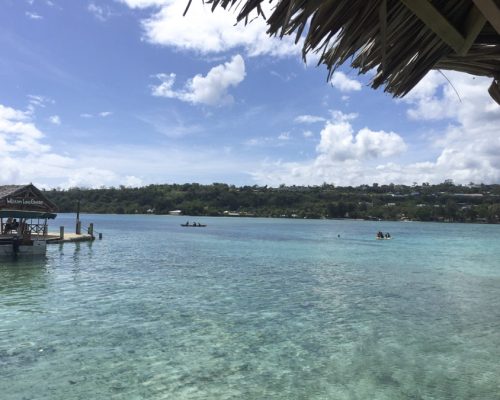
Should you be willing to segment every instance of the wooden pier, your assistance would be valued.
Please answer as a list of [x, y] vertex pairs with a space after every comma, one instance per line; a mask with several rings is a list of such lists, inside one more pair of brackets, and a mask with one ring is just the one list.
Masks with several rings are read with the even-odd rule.
[[58, 233], [49, 233], [47, 236], [47, 244], [69, 243], [72, 242], [83, 242], [92, 241], [96, 239], [93, 235], [87, 234], [65, 233], [62, 238]]
[[[89, 227], [87, 229], [87, 234], [81, 234], [81, 222], [77, 219], [76, 229], [76, 233], [65, 233], [65, 228], [61, 225], [59, 233], [47, 233], [47, 244], [78, 242], [84, 242], [93, 241], [97, 238], [94, 235], [94, 224], [90, 223]], [[102, 233], [98, 233], [99, 239], [102, 239]]]

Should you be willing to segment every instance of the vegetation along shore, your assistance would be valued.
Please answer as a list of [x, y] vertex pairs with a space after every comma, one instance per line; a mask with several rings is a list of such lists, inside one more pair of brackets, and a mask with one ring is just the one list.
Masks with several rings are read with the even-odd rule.
[[500, 223], [500, 185], [471, 184], [467, 185], [455, 185], [451, 180], [444, 183], [433, 185], [426, 183], [411, 186], [390, 184], [386, 185], [371, 184], [354, 187], [338, 187], [328, 184], [317, 186], [281, 186], [276, 188], [256, 185], [239, 187], [221, 183], [203, 185], [195, 183], [183, 184], [161, 184], [135, 188], [126, 187], [91, 189], [86, 188], [54, 189], [44, 192], [50, 199], [59, 205], [59, 212], [74, 212], [78, 201], [82, 212], [97, 213], [134, 214], [138, 213], [167, 214], [177, 211], [184, 215], [203, 216], [239, 216], [262, 217], [315, 218], [353, 218], [358, 219]]

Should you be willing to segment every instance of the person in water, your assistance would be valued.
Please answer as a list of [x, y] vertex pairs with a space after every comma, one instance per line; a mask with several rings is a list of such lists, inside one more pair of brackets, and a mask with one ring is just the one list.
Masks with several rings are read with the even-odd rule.
[[389, 239], [390, 238], [391, 238], [390, 232], [389, 234], [388, 231], [385, 235], [385, 238]]
[[377, 233], [377, 237], [380, 238], [384, 238], [384, 235], [382, 231], [380, 231]]

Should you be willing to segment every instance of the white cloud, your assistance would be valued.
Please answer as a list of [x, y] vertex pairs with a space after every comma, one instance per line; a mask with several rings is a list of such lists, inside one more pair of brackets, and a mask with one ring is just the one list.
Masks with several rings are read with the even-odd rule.
[[301, 115], [295, 118], [295, 122], [302, 123], [311, 123], [322, 122], [326, 121], [326, 118], [318, 116], [310, 115]]
[[243, 142], [244, 145], [249, 146], [266, 146], [270, 145], [275, 141], [273, 138], [269, 137], [254, 137], [256, 138], [251, 138]]
[[55, 102], [51, 99], [45, 96], [37, 95], [28, 95], [28, 106], [27, 108], [29, 113], [33, 114], [35, 112], [36, 108], [45, 108], [47, 104], [54, 104]]
[[94, 15], [95, 18], [102, 22], [104, 22], [108, 20], [113, 14], [109, 8], [110, 7], [101, 6], [97, 5], [94, 3], [90, 3], [87, 8], [87, 9], [90, 13]]
[[[438, 156], [423, 159], [418, 162], [405, 163], [404, 160], [389, 160], [382, 163], [377, 159], [395, 155], [404, 148], [401, 138], [395, 134], [381, 131], [375, 132], [368, 128], [362, 129], [355, 134], [350, 120], [354, 117], [341, 114], [334, 114], [332, 120], [327, 122], [321, 133], [321, 140], [317, 148], [317, 156], [307, 162], [267, 162], [252, 174], [258, 183], [276, 185], [281, 183], [308, 184], [319, 184], [326, 181], [341, 185], [353, 185], [376, 182], [383, 183], [442, 182], [446, 179], [451, 179], [455, 182], [464, 184], [473, 182], [500, 183], [500, 107], [489, 97], [487, 90], [491, 82], [490, 78], [482, 78], [454, 72], [445, 73], [453, 84], [453, 88], [439, 72], [430, 72], [409, 95], [399, 102], [408, 104], [408, 118], [423, 121], [445, 120], [449, 124], [441, 132], [437, 132], [433, 145], [438, 151]], [[460, 100], [455, 91], [459, 92]]]
[[[235, 10], [228, 11], [218, 8], [212, 13], [210, 5], [206, 5], [201, 1], [193, 1], [187, 14], [183, 16], [187, 3], [183, 0], [122, 0], [122, 2], [132, 8], [146, 8], [151, 7], [151, 14], [149, 18], [144, 19], [142, 23], [146, 40], [152, 43], [172, 47], [177, 49], [194, 51], [204, 54], [225, 52], [236, 49], [243, 48], [248, 56], [256, 56], [266, 54], [277, 56], [300, 55], [302, 43], [295, 45], [293, 37], [286, 37], [281, 40], [277, 38], [270, 38], [267, 33], [267, 25], [261, 17], [255, 19], [246, 26], [243, 22], [236, 24], [236, 15]], [[271, 4], [262, 3], [266, 16], [270, 15]]]
[[44, 107], [46, 102], [51, 100], [43, 96], [37, 95], [29, 95], [27, 96], [28, 98], [29, 104], [35, 106], [39, 106]]
[[40, 20], [44, 18], [40, 15], [35, 13], [30, 12], [26, 12], [25, 15], [29, 18], [35, 20]]
[[61, 120], [59, 116], [57, 115], [53, 115], [55, 116], [50, 116], [49, 119], [50, 122], [55, 125], [59, 125], [61, 124]]
[[342, 92], [360, 91], [362, 87], [361, 82], [350, 78], [342, 72], [337, 71], [333, 73], [330, 83], [336, 88]]
[[321, 132], [321, 140], [317, 147], [317, 151], [322, 155], [326, 156], [335, 161], [356, 160], [361, 160], [370, 158], [389, 157], [402, 153], [406, 150], [406, 146], [402, 138], [397, 134], [393, 132], [377, 131], [373, 131], [368, 128], [363, 128], [355, 135], [350, 121], [356, 117], [352, 114], [344, 114], [337, 111], [332, 113], [332, 120], [327, 122], [324, 128]]
[[80, 117], [85, 118], [89, 118], [100, 117], [104, 118], [109, 116], [113, 114], [112, 112], [108, 111], [103, 111], [105, 112], [100, 112], [94, 115], [95, 114], [87, 113], [82, 113], [81, 112]]
[[[79, 160], [85, 160], [85, 165], [93, 165], [104, 171], [120, 171], [121, 174], [109, 175], [107, 182], [102, 183], [108, 186], [124, 184], [132, 186], [138, 185], [136, 179], [140, 179], [141, 184], [172, 182], [188, 182], [211, 183], [220, 180], [221, 176], [229, 176], [228, 181], [236, 184], [245, 183], [248, 176], [244, 171], [250, 170], [253, 165], [252, 160], [247, 160], [242, 152], [228, 153], [224, 147], [216, 148], [199, 147], [191, 145], [184, 148], [175, 146], [163, 146], [155, 148], [143, 146], [122, 146], [118, 144], [112, 148], [102, 148], [88, 147], [80, 148]], [[193, 154], [196, 154], [196, 162], [193, 162]], [[92, 186], [99, 187], [97, 180]], [[84, 179], [83, 175], [80, 179]]]
[[256, 137], [248, 139], [243, 142], [244, 145], [250, 147], [264, 147], [268, 148], [272, 147], [276, 148], [279, 147], [284, 146], [287, 141], [290, 140], [290, 132], [284, 132], [277, 136], [264, 136]]
[[277, 77], [283, 81], [286, 82], [288, 82], [296, 78], [297, 76], [297, 74], [295, 73], [283, 74], [273, 70], [272, 71], [271, 69], [270, 74]]
[[127, 4], [129, 7], [142, 9], [150, 7], [157, 7], [162, 6], [167, 4], [171, 1], [169, 0], [121, 0], [121, 2]]
[[278, 136], [278, 140], [284, 140], [282, 141], [289, 140], [290, 140], [290, 133], [288, 132], [283, 132]]
[[[98, 167], [84, 167], [90, 164], [68, 156], [54, 153], [49, 145], [44, 142], [45, 136], [33, 123], [33, 110], [24, 111], [5, 106], [0, 104], [0, 151], [3, 155], [0, 159], [0, 184], [14, 184], [31, 182], [38, 183], [44, 187], [49, 187], [48, 182], [54, 182], [53, 186], [67, 187], [84, 185], [97, 187], [102, 185], [117, 184], [124, 182], [139, 182], [131, 175], [124, 176], [107, 169]], [[59, 116], [52, 116], [53, 121], [59, 121]]]
[[49, 147], [38, 142], [43, 136], [42, 132], [37, 129], [35, 125], [31, 122], [29, 113], [7, 107], [0, 105], [0, 151], [3, 155], [7, 155], [11, 153], [23, 152], [32, 153], [48, 151]]
[[[331, 117], [320, 132], [321, 138], [316, 148], [317, 154], [315, 158], [306, 162], [265, 162], [260, 168], [252, 173], [255, 180], [262, 184], [278, 185], [282, 183], [307, 185], [328, 182], [347, 185], [371, 182], [378, 173], [373, 166], [374, 161], [399, 155], [406, 150], [406, 145], [402, 138], [394, 132], [376, 131], [365, 128], [355, 132], [352, 125], [352, 121], [357, 118], [357, 114], [345, 114], [339, 111], [333, 111]], [[306, 137], [312, 136], [312, 132], [307, 131]]]
[[303, 136], [306, 138], [312, 137], [313, 136], [313, 132], [309, 130], [303, 132]]
[[500, 108], [490, 97], [487, 92], [492, 79], [477, 77], [457, 72], [445, 72], [451, 84], [438, 72], [433, 71], [427, 75], [403, 101], [410, 105], [408, 112], [410, 118], [421, 120], [449, 120], [450, 124], [434, 144], [442, 149], [438, 158], [432, 164], [434, 173], [441, 176], [445, 176], [457, 182], [466, 183], [471, 181], [492, 182], [500, 182]]
[[245, 77], [245, 64], [243, 58], [239, 55], [235, 55], [231, 61], [215, 67], [210, 70], [206, 76], [197, 75], [188, 81], [182, 90], [174, 90], [173, 86], [175, 82], [176, 74], [158, 74], [156, 77], [162, 81], [161, 85], [152, 88], [152, 95], [160, 97], [175, 98], [179, 100], [193, 104], [201, 104], [213, 106], [221, 106], [233, 103], [233, 97], [228, 94], [228, 88], [237, 86]]
[[[78, 186], [85, 187], [118, 186], [140, 186], [144, 184], [170, 182], [191, 182], [210, 183], [218, 180], [222, 176], [227, 176], [230, 181], [236, 183], [246, 183], [246, 171], [251, 169], [253, 162], [239, 152], [232, 153], [229, 148], [202, 148], [190, 146], [183, 148], [168, 146], [151, 147], [134, 145], [130, 146], [116, 145], [110, 148], [82, 144], [77, 147], [78, 154], [58, 154], [45, 143], [49, 140], [33, 123], [35, 116], [29, 112], [0, 105], [0, 151], [3, 155], [0, 159], [0, 184], [18, 184], [32, 182], [41, 187], [57, 187], [66, 188]], [[196, 154], [197, 163], [193, 163], [193, 154]]]

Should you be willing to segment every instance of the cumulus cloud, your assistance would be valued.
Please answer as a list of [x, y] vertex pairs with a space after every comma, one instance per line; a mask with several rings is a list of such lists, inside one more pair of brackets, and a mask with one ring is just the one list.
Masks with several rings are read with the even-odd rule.
[[350, 121], [357, 116], [354, 114], [345, 114], [338, 111], [332, 112], [332, 120], [328, 121], [320, 134], [321, 138], [320, 142], [317, 147], [317, 151], [322, 155], [326, 156], [335, 161], [360, 160], [371, 158], [388, 157], [402, 153], [406, 150], [406, 145], [401, 137], [397, 134], [393, 132], [377, 131], [373, 131], [368, 128], [363, 128], [357, 133], [354, 132], [352, 125]]
[[361, 82], [350, 78], [342, 72], [337, 71], [333, 73], [330, 83], [336, 88], [342, 92], [360, 91], [362, 87]]
[[449, 120], [449, 125], [435, 141], [434, 145], [441, 149], [441, 155], [432, 163], [436, 174], [445, 175], [457, 182], [467, 183], [471, 181], [494, 182], [500, 182], [500, 108], [490, 97], [486, 91], [490, 83], [490, 78], [483, 78], [455, 72], [446, 72], [447, 76], [452, 83], [453, 88], [441, 74], [433, 71], [427, 75], [404, 101], [409, 104], [408, 115], [411, 119], [426, 120]]
[[176, 78], [176, 74], [158, 74], [156, 77], [161, 80], [161, 84], [152, 88], [152, 95], [159, 97], [173, 98], [193, 104], [202, 104], [212, 106], [221, 106], [231, 104], [234, 99], [228, 92], [230, 87], [235, 87], [245, 79], [245, 64], [243, 59], [240, 55], [236, 55], [230, 61], [211, 69], [206, 76], [198, 75], [189, 80], [181, 90], [174, 90], [173, 87]]
[[[269, 38], [266, 32], [267, 28], [265, 21], [261, 18], [257, 18], [245, 27], [243, 21], [235, 26], [236, 16], [235, 11], [228, 11], [218, 8], [212, 13], [210, 5], [206, 5], [201, 1], [193, 1], [187, 14], [183, 16], [187, 3], [183, 0], [122, 0], [122, 2], [132, 8], [149, 9], [150, 15], [142, 21], [145, 39], [152, 43], [172, 47], [177, 49], [195, 51], [203, 54], [214, 53], [220, 53], [239, 48], [244, 48], [247, 56], [256, 56], [266, 54], [277, 56], [300, 55], [301, 43], [296, 45], [293, 38], [287, 36], [281, 40], [277, 38]], [[271, 5], [263, 3], [264, 12], [269, 15]]]
[[[95, 187], [103, 185], [116, 184], [121, 181], [130, 182], [137, 182], [132, 175], [123, 177], [111, 170], [95, 167], [85, 167], [83, 162], [65, 155], [61, 155], [52, 151], [51, 146], [44, 143], [45, 135], [38, 129], [33, 121], [33, 111], [29, 109], [28, 111], [19, 110], [0, 104], [0, 151], [3, 155], [0, 159], [0, 184], [11, 184], [33, 182], [39, 183], [44, 187], [48, 187], [47, 183], [53, 181], [55, 186], [66, 187], [86, 185]], [[51, 122], [60, 121], [58, 116], [53, 116]]]
[[[352, 122], [358, 117], [355, 113], [347, 114], [338, 111], [333, 111], [320, 133], [320, 141], [316, 148], [317, 155], [314, 159], [304, 162], [265, 162], [259, 170], [254, 171], [252, 175], [257, 182], [264, 184], [278, 185], [282, 183], [307, 185], [328, 182], [333, 182], [337, 184], [358, 184], [370, 182], [376, 173], [373, 165], [374, 161], [399, 155], [405, 151], [407, 147], [401, 136], [394, 132], [374, 131], [366, 127], [356, 132], [353, 127]], [[313, 132], [307, 131], [306, 137], [312, 136]]]
[[382, 183], [443, 182], [446, 178], [464, 184], [471, 182], [499, 183], [500, 179], [500, 108], [486, 93], [491, 80], [450, 71], [446, 73], [453, 86], [438, 72], [430, 72], [407, 97], [399, 101], [408, 105], [407, 114], [411, 120], [426, 121], [442, 120], [447, 124], [443, 130], [434, 133], [433, 145], [439, 155], [415, 162], [406, 163], [400, 159], [386, 159], [396, 155], [406, 147], [400, 136], [392, 132], [374, 131], [369, 128], [364, 128], [355, 133], [350, 121], [356, 116], [334, 113], [321, 132], [321, 140], [316, 149], [316, 157], [306, 162], [267, 162], [252, 174], [258, 183], [275, 185], [283, 183], [298, 184], [319, 184], [326, 181], [341, 185], [354, 185], [376, 182]]
[[5, 154], [20, 152], [36, 153], [38, 151], [44, 152], [49, 150], [49, 146], [43, 145], [37, 141], [43, 137], [42, 132], [37, 129], [35, 125], [31, 122], [29, 113], [0, 105], [0, 151]]

